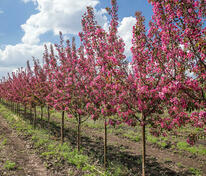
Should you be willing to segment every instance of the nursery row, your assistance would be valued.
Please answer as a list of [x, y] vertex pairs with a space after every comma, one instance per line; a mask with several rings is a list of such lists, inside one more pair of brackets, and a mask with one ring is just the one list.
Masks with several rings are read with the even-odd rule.
[[[82, 30], [79, 34], [81, 45], [77, 48], [75, 44], [75, 39], [73, 38], [71, 44], [69, 40], [64, 43], [62, 34], [60, 32], [60, 44], [51, 45], [49, 50], [46, 45], [42, 64], [37, 59], [33, 59], [33, 68], [28, 61], [25, 69], [21, 68], [1, 80], [0, 87], [0, 98], [7, 101], [18, 109], [20, 104], [34, 111], [34, 117], [33, 124], [36, 125], [36, 107], [48, 107], [48, 118], [50, 118], [49, 110], [54, 109], [62, 113], [61, 128], [61, 136], [62, 144], [64, 141], [64, 117], [66, 113], [69, 118], [75, 118], [77, 126], [77, 147], [80, 151], [81, 137], [81, 125], [89, 118], [93, 120], [103, 119], [104, 123], [104, 167], [107, 168], [107, 125], [113, 125], [114, 126], [123, 123], [133, 126], [140, 125], [142, 129], [142, 175], [145, 176], [145, 164], [146, 148], [145, 127], [149, 126], [151, 134], [156, 136], [163, 135], [167, 135], [167, 131], [175, 131], [179, 127], [186, 125], [206, 129], [206, 59], [205, 55], [206, 51], [205, 45], [206, 31], [204, 18], [206, 14], [204, 2], [199, 0], [191, 0], [187, 1], [179, 0], [164, 0], [160, 2], [155, 0], [150, 0], [154, 13], [149, 24], [148, 32], [144, 23], [145, 19], [140, 12], [136, 13], [136, 23], [133, 27], [133, 34], [131, 51], [132, 59], [130, 63], [124, 53], [125, 42], [118, 36], [118, 7], [116, 1], [111, 0], [112, 8], [106, 8], [110, 17], [110, 24], [108, 30], [104, 30], [95, 20], [94, 10], [90, 7], [87, 8], [87, 12], [82, 16]], [[189, 134], [187, 142], [193, 145], [200, 136], [205, 134], [205, 132], [198, 134]]]

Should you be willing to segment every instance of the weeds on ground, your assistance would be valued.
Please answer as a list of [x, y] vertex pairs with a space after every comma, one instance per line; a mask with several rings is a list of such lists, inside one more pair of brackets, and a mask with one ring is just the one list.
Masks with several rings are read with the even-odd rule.
[[4, 165], [3, 168], [7, 170], [12, 170], [16, 169], [16, 163], [11, 161], [7, 160]]

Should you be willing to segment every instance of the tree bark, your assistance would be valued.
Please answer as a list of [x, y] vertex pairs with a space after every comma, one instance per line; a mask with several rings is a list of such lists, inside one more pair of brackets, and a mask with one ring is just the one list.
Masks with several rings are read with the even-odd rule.
[[35, 129], [36, 127], [36, 106], [34, 106], [34, 112], [33, 125]]
[[48, 119], [48, 125], [50, 121], [50, 109], [48, 105], [47, 109], [47, 113], [48, 117], [47, 115]]
[[41, 121], [43, 118], [43, 106], [41, 106]]
[[25, 104], [24, 109], [24, 116], [26, 117], [27, 106]]
[[18, 116], [18, 104], [16, 102], [16, 113]]
[[49, 122], [50, 124], [50, 109], [48, 105], [47, 108], [47, 113], [48, 123], [47, 121], [48, 125], [48, 129], [50, 127]]
[[62, 115], [61, 126], [61, 142], [63, 145], [64, 141], [64, 111], [62, 111]]
[[20, 105], [21, 104], [17, 103], [17, 115], [20, 116], [21, 115], [20, 110]]
[[77, 131], [77, 150], [80, 151], [81, 137], [81, 117], [80, 114], [78, 118]]
[[104, 126], [104, 167], [106, 171], [107, 165], [107, 122], [105, 117]]
[[145, 165], [146, 161], [145, 163], [146, 159], [146, 140], [145, 135], [146, 137], [145, 132], [145, 126], [144, 119], [145, 121], [144, 115], [142, 112], [142, 124], [143, 122], [142, 127], [142, 176], [145, 176]]

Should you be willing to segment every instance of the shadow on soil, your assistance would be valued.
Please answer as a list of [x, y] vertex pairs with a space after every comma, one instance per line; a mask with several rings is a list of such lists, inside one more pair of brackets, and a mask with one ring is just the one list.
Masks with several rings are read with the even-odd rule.
[[[140, 155], [136, 156], [133, 154], [127, 151], [126, 152], [122, 151], [122, 146], [117, 147], [115, 146], [110, 146], [109, 144], [108, 149], [108, 160], [110, 163], [114, 163], [114, 164], [113, 168], [115, 165], [122, 165], [128, 169], [125, 174], [121, 175], [130, 176], [141, 175], [141, 157]], [[84, 136], [81, 137], [82, 143], [82, 147], [84, 154], [85, 154], [93, 158], [94, 161], [99, 161], [99, 165], [100, 163], [103, 167], [103, 147], [104, 149], [103, 142], [103, 138], [99, 137], [94, 140], [88, 137]], [[177, 173], [170, 169], [162, 166], [158, 163], [156, 159], [148, 156], [146, 162], [146, 175], [151, 176], [188, 176], [192, 175], [191, 173], [187, 171], [183, 172], [179, 172]], [[48, 129], [49, 129], [51, 135], [52, 135], [60, 139], [60, 129], [61, 131], [60, 125], [58, 122], [50, 121], [49, 124], [47, 120], [38, 118], [36, 124], [37, 122], [37, 127], [42, 127]], [[77, 134], [74, 128], [69, 128], [65, 127], [65, 137], [65, 141], [69, 141], [74, 149], [76, 146], [76, 138]], [[33, 121], [31, 113], [26, 113], [26, 115], [25, 115], [23, 110], [21, 110], [20, 113], [21, 117], [25, 118], [30, 120], [30, 124]], [[5, 105], [9, 107], [8, 103], [3, 105]], [[65, 126], [69, 123], [65, 122]]]

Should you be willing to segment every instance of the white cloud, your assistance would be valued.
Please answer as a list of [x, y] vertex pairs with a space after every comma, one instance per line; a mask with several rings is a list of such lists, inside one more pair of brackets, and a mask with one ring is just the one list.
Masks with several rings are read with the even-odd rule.
[[0, 79], [1, 81], [2, 77], [7, 77], [7, 73], [11, 73], [12, 72], [14, 68], [12, 67], [1, 67], [0, 65]]
[[32, 56], [34, 56], [36, 58], [41, 60], [43, 55], [44, 49], [43, 45], [36, 45], [22, 44], [18, 44], [16, 45], [7, 45], [4, 50], [1, 50], [0, 48], [0, 67], [1, 73], [0, 75], [2, 76], [4, 72], [4, 75], [6, 75], [7, 71], [11, 71], [10, 72], [17, 68], [24, 67], [25, 67], [27, 59], [28, 60], [32, 61]]
[[[23, 67], [24, 68], [25, 68], [27, 60], [29, 60], [32, 67], [33, 63], [33, 57], [34, 57], [40, 61], [42, 63], [43, 59], [42, 61], [44, 50], [44, 44], [46, 44], [49, 50], [51, 43], [45, 43], [41, 45], [33, 45], [20, 43], [16, 45], [7, 45], [4, 49], [0, 49], [0, 80], [3, 76], [7, 77], [7, 73], [9, 73], [13, 72], [19, 68]], [[57, 54], [57, 52], [58, 51], [54, 50], [54, 53]]]
[[2, 10], [0, 10], [0, 14], [3, 14], [5, 12]]
[[[60, 30], [64, 33], [64, 38], [66, 38], [71, 34], [78, 34], [79, 31], [81, 31], [81, 19], [83, 14], [86, 10], [86, 6], [90, 6], [95, 7], [99, 2], [99, 0], [61, 0], [21, 0], [25, 3], [32, 2], [37, 5], [38, 13], [30, 16], [26, 23], [21, 26], [25, 33], [22, 39], [22, 43], [14, 45], [8, 45], [0, 47], [0, 77], [7, 75], [7, 72], [11, 72], [20, 67], [25, 67], [27, 60], [32, 60], [32, 56], [41, 59], [44, 51], [44, 46], [39, 44], [41, 35], [49, 31], [53, 31], [54, 35], [58, 35]], [[134, 17], [124, 17], [120, 23], [118, 28], [119, 34], [122, 37], [126, 44], [126, 49], [125, 53], [127, 57], [131, 56], [130, 48], [131, 48], [132, 31], [132, 27], [136, 21]], [[105, 14], [107, 13], [105, 9], [98, 10], [94, 9], [95, 15], [99, 25], [103, 26], [104, 30], [108, 30], [109, 24], [107, 18]]]
[[36, 0], [21, 0], [25, 3], [32, 2], [36, 4]]
[[[30, 17], [26, 22], [25, 24], [21, 25], [22, 29], [24, 30], [25, 34], [22, 39], [23, 44], [24, 43], [31, 44], [38, 44], [40, 35], [52, 30], [55, 35], [58, 35], [60, 30], [63, 34], [78, 34], [78, 33], [81, 29], [81, 19], [83, 14], [86, 10], [86, 7], [89, 6], [95, 7], [99, 2], [99, 0], [74, 0], [76, 1], [70, 0], [35, 0], [37, 1], [32, 0], [34, 2], [38, 3], [37, 4], [37, 8], [39, 11], [39, 13], [30, 16]], [[106, 17], [101, 17], [102, 14], [104, 14], [104, 11], [101, 11], [96, 14], [100, 15], [97, 17], [102, 19], [100, 20], [105, 23]], [[24, 0], [24, 2], [28, 2], [31, 1], [31, 0]]]
[[131, 43], [132, 38], [132, 34], [133, 26], [134, 26], [136, 22], [136, 18], [131, 16], [129, 17], [124, 17], [120, 23], [118, 28], [118, 32], [120, 36], [121, 36], [125, 43], [126, 44], [125, 49], [125, 54], [128, 58], [129, 57], [131, 56], [131, 52], [130, 48], [132, 47], [132, 41]]
[[[61, 30], [66, 38], [70, 34], [78, 34], [79, 31], [81, 31], [81, 19], [83, 14], [86, 10], [86, 7], [89, 6], [95, 7], [99, 2], [99, 0], [74, 0], [76, 1], [70, 0], [21, 0], [25, 3], [31, 2], [37, 5], [38, 13], [30, 16], [27, 20], [25, 24], [21, 25], [22, 28], [25, 33], [22, 39], [22, 43], [14, 45], [1, 45], [0, 50], [0, 77], [7, 75], [7, 72], [11, 72], [20, 67], [25, 67], [27, 60], [32, 60], [32, 56], [41, 59], [44, 49], [43, 45], [39, 45], [40, 39], [40, 35], [44, 34], [49, 31], [53, 31], [54, 35], [58, 35]], [[106, 25], [107, 19], [105, 15], [106, 11], [104, 9], [100, 9], [98, 12], [95, 8], [95, 14], [98, 21], [100, 25]]]
[[99, 25], [102, 26], [105, 31], [108, 31], [109, 29], [109, 23], [107, 18], [105, 14], [107, 14], [107, 13], [106, 9], [100, 9], [99, 11], [95, 10], [94, 11], [96, 19]]

